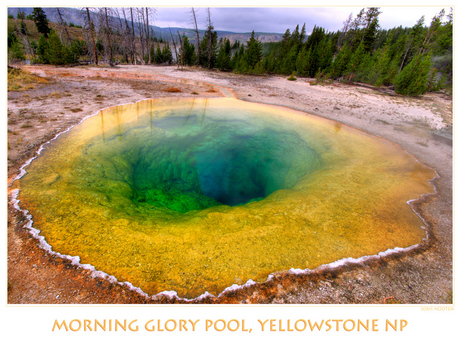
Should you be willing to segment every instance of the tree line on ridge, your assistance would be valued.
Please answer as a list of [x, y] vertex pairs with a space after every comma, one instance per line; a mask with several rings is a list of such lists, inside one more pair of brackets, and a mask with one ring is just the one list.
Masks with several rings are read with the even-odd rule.
[[8, 61], [28, 60], [32, 62], [58, 65], [75, 64], [84, 60], [97, 64], [103, 61], [111, 66], [121, 63], [142, 64], [175, 64], [179, 67], [196, 66], [228, 72], [259, 75], [266, 74], [290, 75], [290, 79], [297, 77], [315, 78], [318, 83], [338, 80], [351, 83], [358, 82], [379, 86], [392, 86], [398, 94], [416, 96], [426, 92], [452, 89], [452, 37], [453, 15], [452, 10], [447, 14], [443, 10], [433, 17], [427, 27], [423, 16], [411, 27], [380, 28], [379, 22], [380, 8], [376, 7], [363, 8], [354, 18], [351, 13], [341, 30], [332, 33], [319, 26], [314, 27], [311, 34], [307, 35], [305, 25], [297, 27], [291, 32], [288, 28], [279, 42], [263, 43], [256, 39], [254, 30], [247, 42], [231, 41], [225, 37], [219, 38], [211, 20], [211, 10], [207, 9], [206, 30], [199, 30], [195, 9], [190, 9], [193, 24], [192, 35], [170, 33], [168, 39], [156, 37], [150, 25], [153, 21], [154, 8], [102, 8], [94, 9], [86, 7], [80, 9], [85, 25], [80, 28], [65, 20], [62, 10], [55, 8], [59, 22], [50, 24], [42, 8], [34, 8], [32, 14], [27, 16], [19, 11], [16, 18], [10, 15], [8, 30]]

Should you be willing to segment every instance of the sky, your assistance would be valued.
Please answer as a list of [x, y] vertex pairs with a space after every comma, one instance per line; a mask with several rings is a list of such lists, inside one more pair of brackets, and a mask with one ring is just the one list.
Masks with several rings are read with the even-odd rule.
[[[364, 6], [358, 7], [334, 7], [210, 7], [212, 21], [216, 30], [239, 32], [250, 32], [254, 30], [258, 32], [284, 33], [288, 27], [292, 31], [298, 23], [301, 28], [305, 22], [307, 33], [311, 33], [314, 25], [322, 27], [329, 31], [336, 31], [343, 28], [343, 24], [352, 12], [353, 19]], [[426, 26], [430, 24], [432, 17], [440, 12], [443, 7], [391, 7], [379, 6], [382, 13], [379, 16], [380, 27], [387, 29], [399, 26], [412, 27], [424, 14]], [[162, 27], [192, 27], [191, 7], [156, 7], [155, 25]], [[198, 27], [205, 29], [207, 20], [207, 7], [195, 7], [197, 15]], [[450, 13], [450, 8], [445, 6], [446, 14]]]

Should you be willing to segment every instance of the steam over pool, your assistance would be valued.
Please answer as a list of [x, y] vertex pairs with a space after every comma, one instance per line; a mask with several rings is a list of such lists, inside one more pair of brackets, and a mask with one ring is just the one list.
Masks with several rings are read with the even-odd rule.
[[406, 202], [434, 190], [428, 182], [435, 173], [392, 144], [333, 122], [283, 108], [225, 99], [174, 99], [150, 100], [103, 110], [44, 146], [42, 153], [26, 168], [27, 174], [19, 180], [21, 206], [31, 212], [36, 226], [55, 252], [80, 257], [82, 263], [88, 263], [122, 281], [128, 281], [150, 294], [173, 289], [180, 297], [194, 298], [207, 291], [216, 295], [233, 284], [242, 284], [250, 280], [265, 281], [270, 273], [297, 268], [310, 269], [348, 257], [358, 258], [398, 247], [406, 247], [420, 243], [425, 236], [421, 221]]

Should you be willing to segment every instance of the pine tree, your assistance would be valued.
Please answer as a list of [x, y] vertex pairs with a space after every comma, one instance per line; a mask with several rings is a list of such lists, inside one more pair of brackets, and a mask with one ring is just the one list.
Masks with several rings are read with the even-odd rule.
[[170, 64], [171, 64], [173, 60], [172, 51], [169, 45], [170, 44], [165, 44], [163, 47], [162, 53], [164, 62]]
[[410, 61], [412, 56], [419, 52], [419, 48], [421, 45], [422, 34], [424, 29], [424, 17], [423, 15], [411, 29], [409, 36], [407, 45], [405, 49], [405, 52], [402, 58], [402, 61], [399, 70], [400, 72], [406, 64]]
[[306, 69], [306, 72], [307, 76], [311, 77], [315, 77], [316, 74], [320, 67], [320, 57], [317, 45], [311, 49], [309, 51]]
[[395, 88], [395, 92], [399, 94], [413, 96], [417, 96], [425, 93], [428, 89], [428, 75], [430, 71], [431, 62], [431, 58], [430, 54], [426, 55], [419, 54], [413, 58], [409, 64], [402, 70], [396, 78], [394, 82]]
[[17, 13], [17, 19], [21, 19], [22, 20], [26, 19], [25, 12], [20, 10], [20, 8]]
[[351, 28], [349, 31], [349, 36], [348, 44], [351, 50], [356, 50], [362, 39], [363, 30], [361, 29], [366, 26], [365, 12], [364, 7], [358, 14], [355, 18], [351, 24]]
[[155, 50], [154, 45], [153, 43], [150, 47], [150, 52], [149, 50], [150, 56], [150, 60], [154, 62], [152, 63], [157, 63], [157, 61], [155, 57]]
[[315, 25], [310, 36], [308, 38], [305, 44], [307, 49], [312, 49], [319, 44], [320, 41], [323, 40], [324, 36], [325, 36], [325, 32], [324, 28], [320, 27], [319, 27]]
[[188, 37], [184, 34], [182, 38], [182, 47], [183, 49], [182, 54], [183, 60], [183, 64], [186, 65], [190, 66], [195, 64], [196, 57], [195, 54], [195, 49], [194, 45], [190, 43]]
[[39, 33], [43, 34], [45, 38], [48, 38], [49, 32], [50, 34], [50, 29], [48, 24], [48, 20], [45, 13], [42, 9], [43, 8], [37, 7], [39, 8], [33, 8], [33, 11], [32, 16], [36, 26]]
[[451, 12], [447, 16], [447, 21], [439, 26], [434, 35], [433, 49], [442, 53], [447, 52], [451, 53], [453, 44], [453, 33], [452, 35], [453, 29], [453, 10], [451, 7]]
[[207, 17], [207, 24], [208, 22], [207, 29], [205, 35], [205, 40], [206, 38], [207, 42], [205, 49], [207, 58], [207, 65], [209, 69], [213, 68], [215, 64], [216, 60], [216, 56], [217, 52], [216, 53], [217, 45], [217, 32], [213, 32], [214, 28], [214, 27], [211, 20], [211, 12], [209, 7], [208, 6], [207, 12], [208, 16]]
[[370, 23], [370, 25], [365, 31], [363, 35], [362, 42], [364, 44], [364, 48], [366, 52], [371, 52], [374, 42], [375, 42], [378, 25], [378, 20], [376, 19]]
[[348, 45], [344, 45], [340, 50], [331, 66], [331, 75], [333, 78], [337, 78], [342, 77], [344, 73], [349, 62], [352, 52]]
[[38, 60], [40, 63], [56, 65], [72, 64], [78, 61], [79, 53], [79, 48], [75, 43], [68, 47], [62, 44], [59, 38], [53, 30], [49, 35], [49, 39], [46, 39], [43, 34], [39, 40], [37, 51]]
[[376, 59], [375, 68], [377, 73], [377, 77], [373, 85], [379, 86], [384, 85], [390, 85], [397, 73], [397, 69], [395, 66], [396, 64], [392, 62], [394, 54], [392, 47], [392, 43], [395, 32], [391, 31], [388, 36], [385, 45], [380, 49], [376, 53]]
[[36, 52], [38, 57], [38, 62], [41, 63], [45, 64], [49, 64], [48, 56], [49, 46], [48, 42], [44, 35], [41, 35], [39, 39], [37, 50]]
[[155, 62], [158, 64], [160, 64], [164, 62], [164, 59], [163, 54], [161, 50], [160, 46], [158, 43], [157, 48], [154, 57]]
[[367, 9], [367, 10], [364, 16], [365, 26], [364, 31], [362, 37], [362, 42], [364, 43], [364, 47], [366, 52], [370, 52], [372, 50], [373, 44], [376, 38], [377, 31], [380, 26], [378, 22], [378, 17], [381, 12], [378, 7], [371, 7]]
[[283, 56], [287, 55], [288, 51], [289, 53], [291, 42], [291, 34], [289, 29], [287, 29], [282, 37], [282, 39], [280, 43], [279, 54]]
[[439, 13], [432, 18], [432, 21], [430, 26], [428, 30], [425, 35], [420, 51], [420, 53], [423, 53], [427, 51], [431, 41], [440, 27], [442, 23], [443, 18], [445, 14], [445, 10], [443, 8]]
[[10, 46], [8, 50], [9, 54], [10, 54], [11, 60], [16, 61], [22, 61], [26, 59], [23, 49], [19, 43], [17, 42], [13, 42]]
[[58, 36], [53, 32], [49, 37], [48, 42], [48, 49], [46, 52], [49, 63], [53, 65], [58, 65], [65, 64], [64, 59], [65, 59], [65, 55], [64, 51], [63, 46], [60, 41]]
[[366, 53], [365, 46], [364, 42], [360, 43], [357, 50], [353, 53], [347, 66], [347, 72], [350, 73], [354, 73], [356, 72]]
[[299, 42], [298, 40], [299, 46], [299, 48], [303, 44], [306, 37], [306, 28], [305, 23], [304, 23], [301, 30], [299, 37]]
[[433, 66], [438, 70], [440, 78], [444, 78], [444, 86], [449, 89], [452, 87], [453, 67], [453, 31], [453, 10], [451, 7], [450, 12], [447, 16], [447, 20], [440, 25], [433, 34], [430, 44], [426, 47], [432, 52], [433, 58]]
[[203, 67], [213, 68], [216, 62], [217, 48], [217, 31], [212, 31], [213, 27], [212, 24], [205, 33], [204, 37], [201, 41], [201, 49], [200, 47], [201, 55], [200, 62]]
[[[297, 46], [297, 48], [300, 48], [301, 44], [300, 41], [301, 37], [300, 39], [299, 25], [296, 25], [296, 27], [293, 32], [291, 36], [290, 42], [290, 46], [289, 51], [291, 50], [293, 46]], [[295, 51], [295, 53], [296, 55], [298, 51]]]
[[231, 65], [232, 69], [238, 72], [240, 72], [239, 67], [240, 67], [240, 63], [243, 58], [244, 52], [244, 45], [239, 45], [236, 49], [236, 50], [232, 57], [231, 61]]
[[329, 40], [328, 36], [325, 36], [318, 46], [319, 50], [320, 58], [320, 68], [324, 71], [330, 68], [331, 65], [333, 60], [333, 50], [335, 47], [334, 42], [333, 40]]
[[298, 75], [301, 76], [306, 76], [306, 72], [307, 62], [309, 57], [308, 53], [310, 52], [307, 52], [305, 47], [303, 47], [297, 56], [296, 63], [296, 70]]
[[285, 74], [291, 74], [296, 70], [297, 52], [297, 45], [293, 45], [288, 53], [285, 57], [284, 62], [282, 68], [282, 73]]
[[259, 40], [255, 38], [255, 33], [256, 32], [252, 31], [250, 39], [247, 42], [245, 51], [244, 55], [247, 66], [249, 70], [253, 70], [258, 62], [262, 59], [262, 46]]
[[18, 38], [14, 32], [8, 32], [7, 44], [8, 48], [12, 47], [12, 44], [16, 43], [17, 41], [18, 43]]
[[76, 62], [79, 56], [75, 55], [75, 51], [68, 47], [62, 44], [57, 34], [54, 31], [50, 34], [48, 42], [49, 44], [48, 59], [50, 64], [57, 65], [71, 64]]
[[218, 54], [217, 52], [216, 64], [217, 68], [222, 71], [227, 71], [231, 70], [231, 46], [230, 41], [226, 38], [220, 40], [219, 49]]

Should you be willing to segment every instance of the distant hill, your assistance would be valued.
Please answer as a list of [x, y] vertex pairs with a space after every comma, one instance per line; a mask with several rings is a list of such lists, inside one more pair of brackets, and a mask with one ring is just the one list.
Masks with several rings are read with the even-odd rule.
[[[188, 28], [173, 27], [167, 28], [150, 25], [155, 35], [158, 39], [160, 38], [170, 41], [170, 31], [176, 40], [178, 31], [180, 35], [185, 34], [193, 44], [196, 36], [194, 31]], [[65, 8], [60, 8], [63, 19], [68, 24], [72, 23], [75, 25], [84, 26], [84, 17], [79, 9], [64, 7]], [[243, 33], [239, 33], [227, 31], [222, 31], [216, 30], [219, 39], [225, 37], [229, 39], [232, 42], [236, 41], [245, 42], [250, 38], [252, 32]], [[270, 42], [277, 42], [282, 40], [282, 34], [276, 33], [255, 32], [255, 37], [263, 43]], [[49, 21], [55, 23], [59, 21], [57, 12], [55, 8], [47, 7], [42, 7]], [[23, 7], [25, 8], [8, 7], [8, 15], [12, 15], [16, 18], [18, 10], [20, 10], [24, 12], [26, 16], [32, 14], [33, 8]], [[204, 36], [205, 30], [200, 30], [200, 37]], [[117, 20], [119, 19], [112, 16], [113, 20]], [[130, 20], [127, 21], [131, 24]]]

